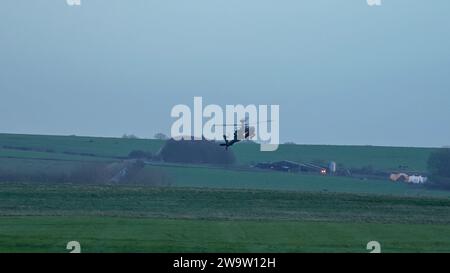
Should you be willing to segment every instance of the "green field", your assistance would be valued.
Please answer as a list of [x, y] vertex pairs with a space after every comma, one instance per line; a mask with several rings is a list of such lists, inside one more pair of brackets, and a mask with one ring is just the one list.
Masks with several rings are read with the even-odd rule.
[[[430, 189], [420, 185], [410, 185], [402, 183], [394, 183], [388, 180], [358, 179], [346, 177], [333, 177], [314, 175], [303, 175], [287, 173], [256, 170], [242, 170], [230, 168], [228, 169], [206, 166], [197, 166], [189, 165], [185, 166], [169, 164], [158, 164], [145, 167], [145, 171], [159, 171], [165, 173], [171, 186], [178, 187], [191, 187], [224, 189], [250, 189], [296, 191], [308, 191], [373, 194], [379, 194], [405, 196], [433, 196], [450, 197], [450, 192], [438, 190]], [[70, 161], [59, 160], [15, 159], [0, 158], [0, 170], [14, 171], [26, 174], [38, 173], [42, 172], [58, 174], [63, 173], [68, 173], [87, 162], [97, 163], [97, 160], [80, 160]]]
[[133, 150], [146, 150], [156, 152], [162, 147], [163, 142], [158, 140], [131, 139], [115, 138], [84, 137], [72, 136], [53, 136], [0, 134], [0, 156], [8, 156], [12, 153], [10, 149], [4, 149], [3, 146], [16, 147], [26, 147], [40, 149], [49, 149], [53, 151], [52, 153], [42, 152], [37, 153], [28, 151], [14, 151], [18, 154], [12, 154], [22, 157], [31, 157], [36, 158], [36, 156], [50, 158], [58, 158], [66, 152], [86, 153], [108, 158], [115, 157], [125, 157]]
[[368, 242], [375, 240], [380, 241], [382, 252], [390, 253], [403, 252], [443, 252], [448, 253], [450, 248], [450, 227], [446, 225], [369, 224], [304, 222], [242, 221], [175, 220], [167, 219], [91, 217], [3, 217], [0, 240], [1, 252], [24, 252], [31, 253], [36, 252], [67, 253], [66, 244], [74, 240], [81, 242], [81, 252], [129, 252], [160, 253], [201, 252], [234, 253], [238, 252], [259, 253], [269, 252], [278, 253], [344, 252], [367, 253], [366, 246]]
[[[449, 196], [449, 192], [429, 190], [424, 187], [393, 183], [387, 180], [365, 180], [343, 177], [323, 177], [312, 175], [300, 175], [272, 172], [263, 172], [252, 169], [220, 168], [208, 166], [157, 164], [157, 166], [147, 166], [148, 170], [161, 170], [170, 177], [172, 186], [190, 187], [233, 188], [283, 190], [320, 191], [386, 194], [416, 196]], [[61, 172], [66, 173], [86, 162], [116, 162], [127, 156], [133, 150], [151, 151], [155, 155], [165, 142], [159, 140], [60, 136], [43, 136], [0, 134], [0, 170], [14, 170], [23, 173], [35, 173], [44, 170], [55, 173]], [[433, 149], [421, 148], [378, 147], [362, 146], [325, 146], [303, 145], [281, 145], [277, 152], [260, 152], [257, 144], [240, 144], [232, 148], [238, 161], [237, 166], [247, 166], [252, 163], [287, 159], [297, 161], [323, 161], [334, 160], [343, 166], [357, 168], [370, 165], [375, 169], [384, 171], [395, 170], [401, 165], [411, 170], [425, 171], [428, 156]], [[30, 150], [21, 150], [17, 148], [26, 148]]]
[[[405, 166], [406, 170], [422, 172], [426, 171], [426, 164], [429, 154], [435, 149], [422, 148], [381, 147], [367, 146], [338, 146], [316, 145], [283, 145], [275, 152], [259, 152], [259, 145], [253, 144], [241, 144], [233, 147], [239, 164], [247, 165], [252, 163], [282, 160], [303, 161], [335, 161], [348, 168], [357, 168], [371, 165], [374, 169], [383, 170], [398, 170], [398, 166]], [[68, 159], [64, 152], [89, 153], [103, 158], [120, 157], [125, 157], [133, 150], [142, 150], [157, 153], [165, 142], [158, 140], [136, 139], [106, 138], [63, 136], [45, 136], [23, 135], [0, 134], [0, 157], [13, 156], [20, 157]], [[13, 151], [2, 148], [3, 146], [40, 148], [51, 149], [53, 153], [25, 151]], [[80, 159], [89, 159], [84, 156]]]
[[71, 240], [80, 241], [84, 252], [366, 252], [365, 247], [368, 241], [376, 240], [380, 242], [385, 252], [450, 252], [450, 199], [432, 198], [388, 197], [369, 195], [238, 190], [217, 190], [170, 188], [58, 185], [4, 184], [0, 185], [0, 252], [67, 252], [64, 245]]
[[428, 156], [434, 149], [356, 146], [329, 146], [283, 145], [275, 153], [261, 153], [257, 144], [241, 144], [233, 147], [238, 163], [234, 166], [185, 165], [156, 162], [146, 166], [141, 172], [161, 172], [168, 176], [171, 186], [160, 187], [121, 185], [90, 185], [77, 180], [70, 184], [58, 182], [58, 175], [70, 172], [85, 164], [106, 164], [122, 161], [133, 150], [152, 151], [155, 155], [163, 145], [163, 141], [134, 139], [20, 135], [0, 134], [0, 171], [34, 175], [53, 175], [52, 182], [22, 182], [0, 181], [0, 252], [68, 252], [65, 248], [68, 241], [80, 241], [83, 252], [367, 252], [366, 245], [369, 241], [380, 241], [383, 252], [450, 252], [450, 192], [434, 190], [423, 187], [391, 182], [386, 179], [379, 180], [272, 172], [253, 169], [249, 165], [256, 162], [284, 160], [305, 161], [335, 161], [342, 166], [356, 168], [371, 166], [377, 170], [390, 171], [406, 165], [406, 170], [424, 172]]
[[405, 166], [405, 170], [422, 172], [426, 171], [426, 163], [430, 153], [435, 149], [422, 148], [386, 147], [364, 146], [343, 146], [321, 145], [280, 145], [279, 149], [275, 152], [259, 152], [259, 145], [250, 145], [240, 145], [235, 151], [236, 155], [241, 163], [246, 164], [253, 162], [258, 162], [284, 160], [289, 160], [301, 162], [324, 161], [324, 162], [335, 161], [346, 167], [359, 168], [366, 166], [371, 166], [375, 169], [382, 170], [398, 170], [399, 166]]
[[356, 221], [371, 222], [408, 223], [424, 223], [445, 224], [450, 223], [450, 198], [386, 196], [334, 193], [248, 190], [230, 190], [191, 188], [162, 188], [142, 186], [119, 186], [93, 185], [0, 183], [0, 216], [32, 216], [92, 216], [153, 217], [196, 219], [225, 219], [282, 220], [352, 222]]
[[[279, 172], [255, 171], [231, 170], [201, 167], [194, 167], [164, 166], [162, 169], [172, 177], [172, 185], [180, 187], [221, 188], [256, 189], [271, 190], [306, 191], [332, 192], [351, 193], [363, 193], [408, 196], [435, 196], [450, 197], [450, 191], [431, 190], [421, 185], [410, 185], [402, 183], [395, 183], [388, 180], [365, 180], [346, 177], [335, 177], [315, 175], [303, 175]], [[155, 167], [150, 166], [146, 168], [161, 169], [161, 166]]]

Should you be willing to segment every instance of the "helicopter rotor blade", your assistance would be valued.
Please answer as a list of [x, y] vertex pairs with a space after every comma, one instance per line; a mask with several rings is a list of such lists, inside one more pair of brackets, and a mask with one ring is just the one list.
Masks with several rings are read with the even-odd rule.
[[232, 126], [236, 127], [237, 126], [241, 126], [242, 124], [247, 125], [255, 125], [265, 123], [270, 123], [274, 121], [272, 120], [268, 120], [266, 121], [262, 121], [255, 123], [245, 123], [245, 122], [237, 124], [238, 123], [232, 124], [214, 124], [214, 126]]
[[214, 126], [238, 126], [241, 124], [214, 124]]

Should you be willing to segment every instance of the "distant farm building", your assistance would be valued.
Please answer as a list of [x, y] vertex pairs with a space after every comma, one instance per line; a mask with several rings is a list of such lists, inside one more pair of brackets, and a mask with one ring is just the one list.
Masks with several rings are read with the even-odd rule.
[[423, 176], [413, 175], [410, 176], [404, 173], [400, 173], [396, 174], [395, 173], [390, 175], [390, 180], [396, 182], [403, 182], [413, 184], [423, 184], [427, 182], [428, 180], [428, 178]]
[[294, 162], [290, 161], [278, 161], [280, 162], [266, 163], [259, 163], [255, 165], [256, 168], [272, 170], [278, 171], [289, 172], [299, 172], [301, 168], [299, 163]]
[[313, 164], [307, 163], [301, 163], [290, 161], [285, 160], [283, 161], [274, 162], [268, 163], [259, 163], [254, 166], [255, 167], [261, 169], [278, 171], [287, 172], [299, 173], [304, 172], [327, 174], [328, 172], [327, 168]]

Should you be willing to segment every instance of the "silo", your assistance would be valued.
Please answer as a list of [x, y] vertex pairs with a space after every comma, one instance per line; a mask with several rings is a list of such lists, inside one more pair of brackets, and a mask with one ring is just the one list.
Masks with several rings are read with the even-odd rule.
[[336, 173], [337, 169], [337, 165], [336, 162], [332, 161], [329, 163], [329, 168], [330, 174], [332, 174]]

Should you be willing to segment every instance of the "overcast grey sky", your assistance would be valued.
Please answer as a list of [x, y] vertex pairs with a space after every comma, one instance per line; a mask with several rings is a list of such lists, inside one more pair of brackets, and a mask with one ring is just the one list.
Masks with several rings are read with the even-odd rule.
[[281, 140], [302, 143], [413, 146], [441, 146], [450, 144], [450, 0], [383, 0], [382, 7], [369, 7], [364, 0], [84, 0], [81, 7], [69, 7], [64, 0], [1, 0], [0, 11], [0, 132], [15, 133], [108, 136], [120, 136], [124, 133], [133, 133], [142, 137], [150, 137], [157, 132], [169, 133], [173, 119], [169, 116], [172, 106], [179, 103], [192, 105], [194, 96], [203, 96], [205, 104], [280, 104]]

